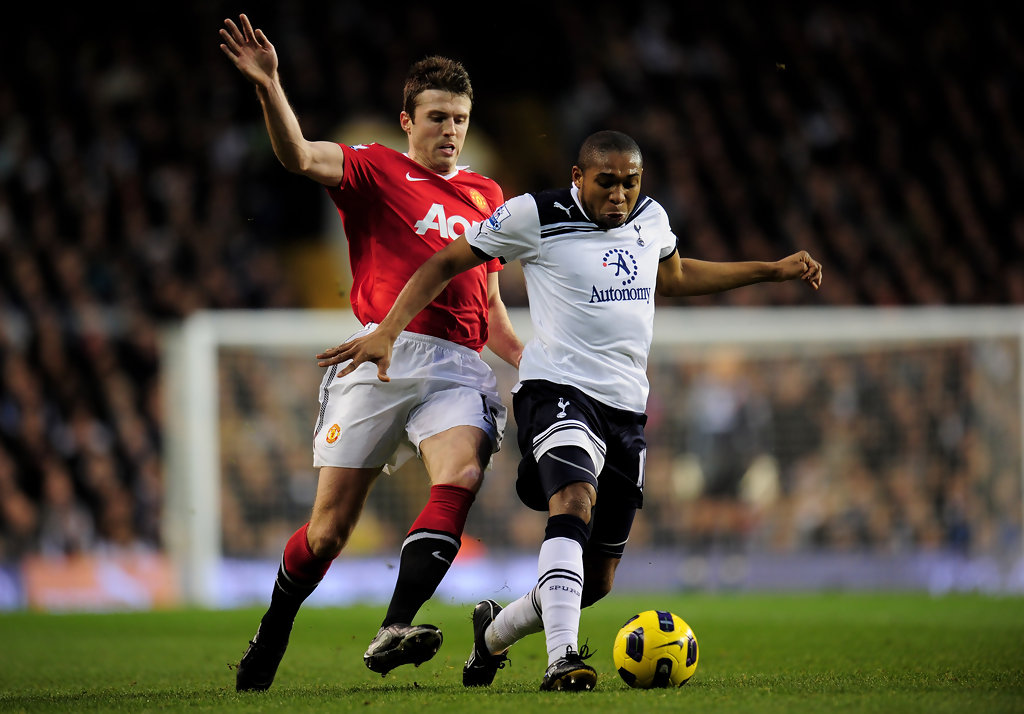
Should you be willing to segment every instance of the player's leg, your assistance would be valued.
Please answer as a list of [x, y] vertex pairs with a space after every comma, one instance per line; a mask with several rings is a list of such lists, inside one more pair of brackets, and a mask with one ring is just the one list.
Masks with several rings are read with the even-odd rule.
[[[468, 687], [489, 686], [493, 681], [498, 669], [504, 668], [509, 648], [521, 639], [529, 635], [542, 632], [544, 628], [538, 588], [536, 583], [532, 589], [503, 608], [491, 599], [480, 601], [474, 608], [471, 615], [474, 637], [474, 644], [463, 670], [463, 684]], [[547, 512], [547, 502], [536, 469], [536, 464], [530, 452], [526, 452], [519, 464], [519, 474], [516, 486], [520, 500], [532, 510]]]
[[584, 588], [581, 603], [582, 609], [591, 606], [611, 592], [614, 582], [616, 569], [621, 561], [621, 556], [615, 557], [602, 553], [597, 553], [588, 549], [584, 553], [583, 561], [584, 577]]
[[[548, 523], [538, 557], [538, 580], [537, 589], [544, 626], [548, 663], [541, 686], [541, 690], [590, 690], [596, 683], [596, 671], [584, 662], [589, 654], [578, 643], [584, 576], [583, 554], [589, 535], [590, 512], [597, 497], [596, 491], [588, 481], [569, 483], [551, 497]], [[554, 455], [563, 460], [572, 447], [557, 447], [537, 461], [542, 474], [549, 456]], [[576, 449], [578, 456], [583, 450]]]
[[[527, 636], [545, 630], [537, 585], [527, 593], [503, 608], [492, 600], [481, 601], [475, 608], [472, 615], [475, 644], [463, 673], [464, 686], [486, 686], [491, 684], [497, 670], [503, 668], [507, 651], [514, 643]], [[622, 494], [628, 499], [623, 502], [615, 492], [602, 499], [592, 513], [591, 534], [583, 553], [583, 591], [580, 606], [586, 608], [602, 598], [611, 591], [636, 510], [629, 500], [631, 494]]]
[[[614, 583], [616, 571], [623, 555], [637, 510], [637, 500], [642, 495], [635, 485], [618, 477], [617, 468], [623, 462], [610, 450], [609, 458], [602, 476], [601, 500], [594, 510], [591, 523], [591, 535], [584, 553], [584, 587], [581, 605], [585, 609], [611, 592]], [[635, 460], [630, 456], [626, 460]]]
[[549, 648], [549, 665], [542, 689], [590, 689], [597, 679], [593, 669], [584, 664], [576, 648], [583, 577], [582, 552], [588, 537], [588, 521], [596, 493], [597, 475], [603, 463], [604, 444], [598, 435], [600, 419], [589, 399], [577, 390], [541, 381], [530, 381], [522, 384], [513, 397], [522, 456], [516, 490], [523, 503], [534, 510], [548, 511], [549, 517], [538, 559], [538, 581], [532, 590], [502, 609], [491, 601], [482, 601], [474, 610], [474, 647], [464, 669], [463, 680], [465, 686], [489, 685], [504, 661], [507, 649], [524, 636], [544, 630]]
[[[548, 519], [538, 557], [537, 597], [542, 615], [548, 658], [548, 666], [541, 684], [543, 690], [590, 690], [596, 683], [596, 671], [583, 661], [587, 653], [579, 647], [579, 627], [584, 578], [583, 553], [589, 539], [592, 510], [598, 501], [598, 476], [604, 468], [606, 447], [603, 435], [605, 427], [600, 408], [581, 392], [554, 385], [537, 385], [517, 393], [516, 416], [518, 422], [528, 421], [527, 443], [520, 442], [521, 449], [532, 457], [541, 491], [547, 500]], [[529, 473], [521, 471], [520, 476], [526, 478]]]
[[302, 603], [312, 593], [344, 546], [357, 522], [367, 496], [380, 468], [355, 468], [323, 467], [320, 471], [316, 496], [310, 520], [295, 532], [286, 544], [272, 593], [270, 605], [236, 670], [236, 690], [241, 691], [263, 691], [270, 687], [287, 646], [294, 619]]
[[377, 378], [375, 365], [368, 364], [343, 378], [337, 378], [337, 366], [325, 370], [319, 391], [320, 407], [314, 430], [313, 465], [320, 469], [317, 491], [309, 523], [298, 530], [288, 541], [275, 584], [270, 607], [238, 668], [235, 687], [241, 690], [262, 690], [269, 687], [285, 649], [293, 620], [300, 605], [316, 586], [345, 544], [355, 526], [374, 480], [384, 465], [392, 462], [396, 451], [405, 438], [405, 419], [416, 396], [415, 386], [405, 386], [397, 380], [385, 390]]
[[484, 471], [493, 449], [492, 436], [475, 426], [456, 426], [422, 440], [418, 446], [431, 483], [428, 501], [412, 525], [402, 546], [395, 588], [379, 632], [368, 648], [364, 660], [369, 668], [383, 674], [402, 664], [419, 664], [433, 656], [441, 645], [442, 635], [434, 625], [411, 624], [423, 604], [432, 596], [450, 568], [461, 547], [461, 537], [470, 508], [482, 483]]
[[485, 467], [490, 458], [492, 446], [488, 435], [476, 427], [458, 426], [421, 441], [420, 450], [431, 484], [428, 500], [411, 527], [403, 544], [398, 581], [383, 624], [411, 621], [424, 603], [431, 597], [450, 567], [461, 546], [461, 538], [469, 511], [483, 480]]
[[[487, 686], [492, 683], [497, 670], [504, 667], [508, 648], [524, 636], [545, 630], [549, 657], [548, 668], [542, 689], [591, 689], [597, 678], [593, 668], [583, 663], [577, 646], [581, 596], [583, 589], [583, 552], [589, 533], [587, 525], [596, 491], [590, 481], [568, 481], [552, 495], [550, 513], [538, 558], [538, 582], [530, 591], [503, 609], [492, 600], [483, 600], [473, 610], [474, 645], [463, 671], [463, 686]], [[561, 472], [565, 463], [575, 462], [593, 469], [589, 456], [581, 449], [563, 446], [552, 449], [540, 460], [542, 472], [550, 468]], [[580, 477], [552, 473], [544, 481]]]
[[[521, 639], [531, 634], [542, 632], [544, 627], [537, 585], [532, 589], [503, 608], [492, 600], [484, 600], [477, 604], [472, 613], [474, 632], [474, 645], [463, 671], [463, 686], [487, 686], [491, 684], [498, 669], [503, 668], [507, 650]], [[547, 512], [547, 501], [537, 473], [537, 466], [531, 451], [526, 451], [520, 461], [516, 486], [519, 499], [532, 510]]]
[[457, 555], [467, 515], [482, 482], [485, 468], [500, 444], [507, 413], [497, 393], [494, 374], [475, 351], [419, 336], [404, 340], [403, 347], [408, 362], [429, 367], [429, 379], [422, 387], [426, 395], [409, 414], [406, 431], [409, 442], [416, 446], [431, 481], [429, 500], [411, 527], [403, 544], [396, 586], [380, 631], [363, 657], [368, 667], [383, 674], [404, 663], [418, 664], [433, 656], [442, 642], [441, 633], [432, 626], [411, 624], [422, 605], [431, 597]]

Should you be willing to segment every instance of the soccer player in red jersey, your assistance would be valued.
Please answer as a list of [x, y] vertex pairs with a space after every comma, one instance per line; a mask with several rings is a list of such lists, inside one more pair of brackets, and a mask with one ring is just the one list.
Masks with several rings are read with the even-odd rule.
[[[310, 519], [287, 541], [268, 609], [235, 672], [238, 691], [269, 689], [285, 651], [296, 612], [342, 550], [355, 525], [376, 477], [418, 454], [432, 482], [428, 501], [403, 542], [396, 587], [380, 629], [363, 656], [367, 667], [383, 675], [399, 665], [427, 661], [437, 652], [443, 638], [436, 626], [411, 623], [423, 603], [431, 597], [459, 550], [464, 523], [492, 453], [499, 448], [506, 417], [494, 375], [479, 354], [484, 345], [516, 367], [523, 347], [514, 333], [498, 291], [496, 260], [455, 277], [440, 296], [410, 324], [396, 344], [389, 382], [381, 382], [372, 364], [340, 378], [338, 364], [326, 369], [319, 393], [320, 410], [314, 433], [314, 466], [320, 468], [317, 491]], [[404, 154], [374, 143], [352, 146], [306, 139], [281, 84], [275, 47], [243, 14], [237, 24], [228, 18], [220, 31], [222, 51], [255, 87], [275, 154], [284, 167], [324, 185], [338, 209], [349, 243], [353, 276], [352, 309], [364, 326], [356, 335], [369, 334], [384, 317], [409, 277], [428, 257], [462, 234], [471, 223], [486, 219], [504, 200], [497, 183], [457, 165], [468, 129], [473, 96], [469, 77], [459, 62], [432, 56], [413, 65], [406, 80], [400, 123], [408, 138], [408, 152]]]

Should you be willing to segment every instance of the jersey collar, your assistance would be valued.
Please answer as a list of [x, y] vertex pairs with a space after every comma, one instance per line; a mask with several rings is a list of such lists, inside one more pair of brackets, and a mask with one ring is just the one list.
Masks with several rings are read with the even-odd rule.
[[[469, 166], [467, 165], [461, 166], [457, 165], [453, 171], [445, 175], [437, 174], [437, 175], [446, 180], [452, 179], [462, 171], [468, 170]], [[430, 172], [431, 170], [412, 159], [407, 152], [402, 155]]]
[[579, 197], [579, 189], [575, 183], [570, 183], [570, 193], [571, 197], [576, 204], [584, 218], [593, 223], [593, 221], [587, 213], [582, 204]]

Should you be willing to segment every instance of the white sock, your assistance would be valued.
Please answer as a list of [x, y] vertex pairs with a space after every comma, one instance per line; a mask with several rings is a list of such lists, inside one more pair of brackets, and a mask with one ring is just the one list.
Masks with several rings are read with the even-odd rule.
[[541, 546], [538, 562], [538, 583], [537, 588], [546, 638], [549, 665], [565, 655], [567, 646], [578, 652], [578, 634], [581, 610], [581, 600], [583, 585], [583, 550], [581, 544], [571, 538], [555, 537], [544, 541]]
[[492, 654], [503, 652], [520, 639], [530, 634], [543, 631], [543, 623], [540, 612], [540, 605], [535, 587], [528, 593], [506, 606], [497, 616], [485, 632], [485, 643]]

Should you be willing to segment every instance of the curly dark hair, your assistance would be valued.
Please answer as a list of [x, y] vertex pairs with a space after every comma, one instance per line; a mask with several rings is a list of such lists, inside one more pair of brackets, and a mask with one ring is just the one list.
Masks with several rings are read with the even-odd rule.
[[473, 103], [473, 91], [468, 73], [460, 62], [441, 56], [429, 56], [413, 64], [409, 71], [404, 85], [403, 100], [403, 109], [413, 119], [419, 95], [425, 90], [436, 89], [466, 96]]

